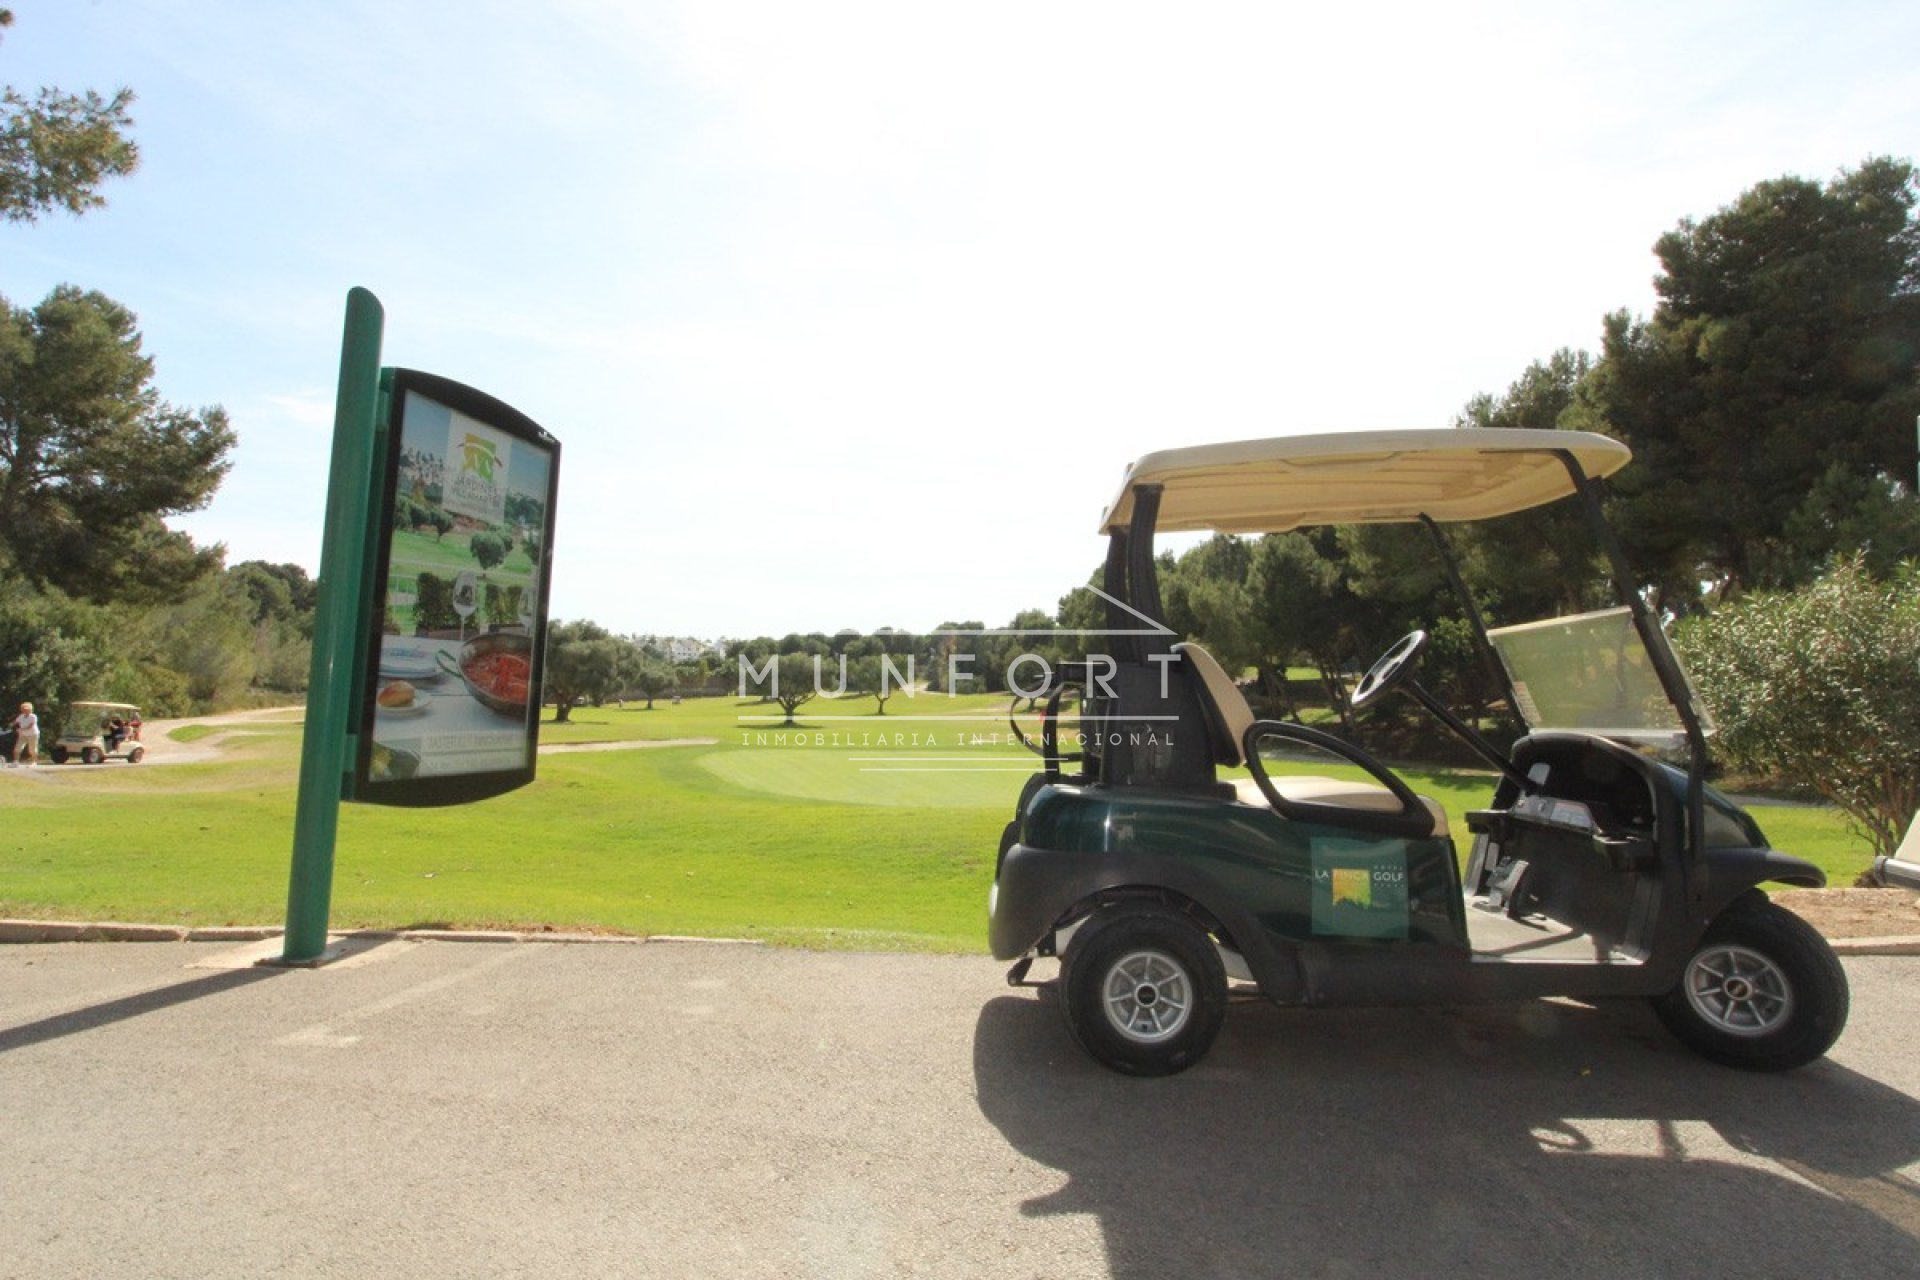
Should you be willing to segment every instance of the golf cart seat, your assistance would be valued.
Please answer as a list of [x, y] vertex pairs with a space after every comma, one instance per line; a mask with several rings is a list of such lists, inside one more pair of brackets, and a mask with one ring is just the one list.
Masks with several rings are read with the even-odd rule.
[[[1212, 655], [1197, 643], [1180, 643], [1172, 647], [1197, 678], [1203, 705], [1209, 709], [1216, 726], [1216, 762], [1229, 766], [1245, 765], [1245, 734], [1258, 721], [1244, 695]], [[1386, 813], [1399, 812], [1401, 802], [1386, 788], [1368, 783], [1314, 775], [1269, 775], [1269, 781], [1287, 801]], [[1236, 801], [1265, 808], [1270, 804], [1253, 777], [1233, 779]], [[1448, 822], [1444, 809], [1430, 797], [1419, 797], [1432, 818], [1432, 836], [1448, 836]]]

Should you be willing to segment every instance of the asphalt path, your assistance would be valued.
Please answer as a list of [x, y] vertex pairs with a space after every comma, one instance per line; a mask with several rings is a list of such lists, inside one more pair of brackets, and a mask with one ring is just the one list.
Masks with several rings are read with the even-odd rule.
[[1166, 1081], [1126, 1080], [1092, 1065], [1071, 1046], [1048, 990], [1009, 990], [986, 959], [810, 953], [703, 944], [570, 945], [367, 940], [318, 971], [250, 967], [251, 951], [206, 942], [0, 946], [0, 1276], [549, 1275], [789, 1277], [1588, 1276], [1890, 1277], [1920, 1275], [1920, 959], [1852, 957], [1853, 1022], [1829, 1060], [1781, 1077], [1752, 1076], [1707, 1065], [1672, 1043], [1642, 1006], [1546, 1002], [1461, 1009], [1302, 1011], [1239, 1003], [1203, 1065]]

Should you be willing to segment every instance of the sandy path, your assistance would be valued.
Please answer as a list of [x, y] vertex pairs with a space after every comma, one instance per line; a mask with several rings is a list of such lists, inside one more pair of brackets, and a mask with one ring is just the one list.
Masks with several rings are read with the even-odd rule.
[[[148, 750], [143, 764], [178, 764], [213, 761], [221, 757], [220, 747], [234, 735], [245, 732], [248, 725], [269, 724], [300, 724], [304, 719], [305, 707], [300, 705], [257, 709], [202, 717], [147, 721], [142, 728], [142, 742]], [[618, 751], [716, 744], [717, 738], [698, 737], [666, 739], [542, 744], [540, 754], [555, 754]], [[175, 729], [190, 725], [214, 726], [222, 730], [190, 742], [175, 741], [167, 735]]]

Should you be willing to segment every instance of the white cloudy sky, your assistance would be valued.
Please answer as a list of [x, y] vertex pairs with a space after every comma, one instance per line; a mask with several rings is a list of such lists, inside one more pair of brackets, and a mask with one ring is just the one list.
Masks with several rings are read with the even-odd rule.
[[248, 0], [13, 0], [0, 83], [134, 89], [143, 167], [93, 216], [0, 227], [0, 295], [27, 306], [64, 281], [102, 290], [137, 311], [167, 400], [226, 406], [241, 437], [232, 472], [211, 508], [180, 523], [244, 557], [316, 564], [342, 305], [349, 286], [368, 286], [387, 306], [385, 361], [453, 376], [516, 404], [565, 442], [553, 611], [630, 631], [729, 634], [1007, 620], [1020, 607], [1050, 606], [1101, 558], [1095, 522], [1128, 458], [1176, 444], [1340, 428], [1446, 426], [1464, 403], [1561, 346], [1595, 347], [1605, 311], [1652, 308], [1653, 240], [1685, 215], [1706, 215], [1758, 180], [1789, 172], [1824, 178], [1873, 154], [1920, 155], [1920, 6], [1908, 3], [1371, 4], [1321, 12], [1284, 4], [1095, 4], [344, 0], [301, 6]]

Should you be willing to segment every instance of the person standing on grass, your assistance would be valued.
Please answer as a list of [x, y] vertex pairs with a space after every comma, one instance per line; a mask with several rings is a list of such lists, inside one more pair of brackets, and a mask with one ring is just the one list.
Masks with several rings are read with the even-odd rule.
[[31, 702], [23, 702], [12, 723], [16, 733], [12, 763], [17, 766], [24, 756], [29, 765], [37, 765], [37, 752], [39, 736], [39, 724]]

